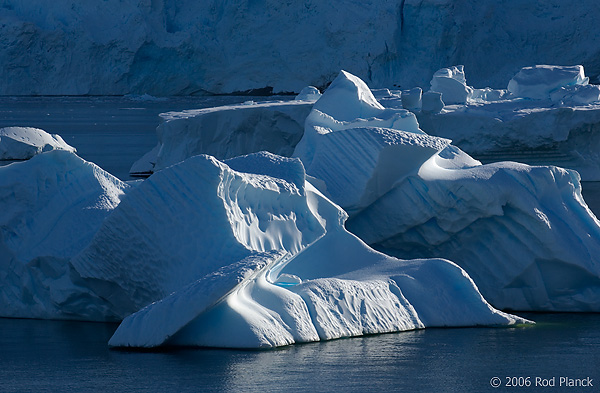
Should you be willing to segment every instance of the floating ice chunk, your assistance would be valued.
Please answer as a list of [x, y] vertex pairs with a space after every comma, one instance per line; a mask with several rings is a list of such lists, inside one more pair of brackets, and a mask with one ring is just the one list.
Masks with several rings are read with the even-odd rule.
[[534, 165], [555, 165], [577, 170], [584, 181], [600, 181], [600, 102], [582, 103], [595, 99], [598, 93], [597, 85], [575, 85], [570, 87], [556, 89], [552, 94], [556, 102], [536, 100], [504, 99], [494, 102], [474, 102], [464, 107], [447, 107], [440, 113], [422, 111], [416, 114], [421, 128], [430, 135], [451, 139], [456, 146], [483, 160], [489, 161], [518, 161]]
[[75, 148], [69, 145], [57, 134], [49, 134], [43, 130], [37, 128], [27, 127], [6, 127], [0, 129], [0, 160], [25, 160], [30, 158], [37, 154], [52, 150], [63, 150], [71, 152], [76, 152]]
[[510, 94], [507, 90], [498, 89], [494, 89], [487, 87], [480, 89], [474, 89], [469, 100], [471, 102], [491, 102], [498, 101], [509, 98]]
[[422, 99], [422, 112], [439, 113], [443, 109], [445, 105], [442, 99], [442, 93], [432, 91], [428, 91], [423, 94]]
[[585, 85], [573, 85], [565, 87], [561, 87], [551, 92], [550, 95], [551, 100], [557, 102], [562, 102], [566, 104], [583, 105], [594, 103], [598, 103], [600, 100], [600, 85], [592, 85], [589, 84]]
[[534, 99], [548, 99], [552, 91], [559, 88], [575, 85], [584, 85], [588, 84], [589, 78], [585, 77], [583, 65], [569, 66], [537, 65], [532, 67], [524, 67], [508, 82], [508, 91], [518, 97]]
[[321, 96], [320, 92], [316, 87], [312, 86], [308, 86], [304, 88], [300, 91], [300, 92], [295, 98], [295, 100], [300, 101], [314, 101], [318, 100]]
[[402, 108], [409, 110], [420, 110], [422, 105], [422, 90], [419, 86], [412, 89], [402, 91]]
[[431, 81], [431, 91], [442, 93], [442, 100], [446, 105], [457, 104], [465, 104], [471, 96], [473, 89], [467, 85], [463, 65], [458, 65], [447, 68], [443, 68], [435, 72]]
[[[282, 258], [276, 253], [254, 253], [238, 262], [222, 267], [126, 318], [110, 340], [112, 346], [150, 347], [162, 344], [231, 347], [270, 347], [350, 336], [408, 330], [430, 326], [507, 325], [527, 321], [493, 309], [481, 296], [475, 286], [462, 269], [446, 260], [402, 261], [371, 250], [360, 240], [345, 230], [339, 218], [341, 211], [307, 183], [305, 192], [311, 212], [327, 222], [327, 232], [300, 252]], [[281, 285], [280, 277], [296, 277], [292, 282]]]
[[196, 154], [210, 154], [220, 159], [224, 159], [265, 150], [279, 155], [290, 156], [303, 133], [305, 119], [314, 103], [305, 101], [274, 102], [256, 103], [249, 105], [243, 104], [160, 114], [163, 121], [157, 129], [158, 145], [153, 149], [155, 153], [150, 152], [135, 163], [130, 170], [131, 174], [154, 172], [182, 161]]

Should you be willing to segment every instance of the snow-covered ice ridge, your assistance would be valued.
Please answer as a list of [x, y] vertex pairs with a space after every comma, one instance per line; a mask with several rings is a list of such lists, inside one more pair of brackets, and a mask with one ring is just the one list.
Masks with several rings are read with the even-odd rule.
[[30, 158], [37, 154], [55, 149], [76, 152], [76, 149], [65, 142], [60, 135], [47, 133], [43, 130], [30, 127], [5, 127], [0, 129], [0, 161], [21, 160], [25, 160]]
[[225, 93], [270, 87], [276, 92], [298, 92], [307, 84], [323, 86], [334, 78], [339, 69], [347, 69], [374, 87], [426, 87], [434, 71], [452, 64], [465, 64], [473, 84], [500, 87], [523, 66], [531, 64], [583, 64], [595, 79], [600, 72], [600, 29], [595, 16], [600, 14], [600, 4], [595, 0], [579, 0], [576, 7], [565, 1], [507, 0], [459, 2], [448, 0], [346, 0], [334, 3], [312, 0], [300, 2], [224, 0], [109, 0], [98, 2], [27, 0], [4, 0], [1, 6], [0, 63], [0, 95], [79, 95], [150, 94], [158, 96], [204, 92]]
[[[352, 74], [342, 71], [322, 96], [314, 104], [304, 123], [302, 138], [295, 146], [293, 156], [301, 158], [312, 183], [350, 215], [347, 227], [370, 245], [400, 257], [443, 257], [458, 263], [471, 275], [486, 298], [497, 307], [522, 310], [600, 311], [600, 226], [581, 196], [580, 179], [577, 172], [550, 166], [536, 167], [513, 163], [482, 165], [445, 139], [425, 134], [413, 113], [397, 107], [403, 104], [389, 91], [375, 91], [382, 98], [380, 103], [364, 82]], [[170, 128], [180, 136], [186, 135], [175, 128], [205, 122], [203, 112], [191, 117], [189, 112], [180, 115], [184, 122], [171, 115]], [[176, 143], [215, 149], [210, 139], [197, 130]], [[232, 115], [229, 107], [211, 109], [211, 124], [219, 124], [219, 116], [229, 119]], [[261, 110], [238, 107], [235, 123], [243, 123], [246, 116], [269, 107], [264, 103]], [[458, 66], [451, 75], [458, 76], [463, 73], [461, 91], [465, 91], [464, 71]], [[229, 140], [231, 146], [237, 146], [237, 137], [233, 132]], [[212, 130], [208, 135], [229, 133], [227, 129]], [[577, 66], [570, 75], [580, 75]], [[547, 101], [527, 100], [542, 105]], [[263, 116], [264, 122], [269, 123], [269, 116]], [[164, 161], [163, 166], [177, 163]], [[395, 107], [386, 108], [381, 103]]]

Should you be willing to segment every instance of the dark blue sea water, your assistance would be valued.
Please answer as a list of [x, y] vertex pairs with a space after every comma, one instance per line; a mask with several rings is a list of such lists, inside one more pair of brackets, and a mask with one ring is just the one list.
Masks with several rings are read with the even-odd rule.
[[[528, 318], [538, 320], [537, 326], [516, 328], [486, 328], [430, 329], [298, 345], [273, 350], [249, 351], [189, 348], [185, 349], [171, 349], [159, 352], [130, 352], [108, 349], [107, 342], [117, 325], [79, 322], [0, 319], [0, 392], [256, 392], [512, 392], [594, 392], [600, 390], [600, 314], [523, 314]], [[593, 387], [568, 388], [559, 386], [560, 377], [593, 379]], [[506, 387], [507, 377], [530, 377], [531, 387]], [[556, 379], [556, 387], [535, 387], [535, 377]], [[503, 386], [494, 389], [489, 382], [494, 377], [499, 377]]]

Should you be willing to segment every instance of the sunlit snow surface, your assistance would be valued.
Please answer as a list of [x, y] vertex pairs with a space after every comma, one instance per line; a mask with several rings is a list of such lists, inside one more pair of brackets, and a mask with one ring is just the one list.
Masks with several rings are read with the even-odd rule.
[[39, 153], [52, 150], [64, 150], [74, 152], [77, 150], [66, 143], [59, 135], [46, 133], [45, 131], [37, 128], [27, 127], [6, 127], [0, 129], [0, 160], [23, 160], [28, 159]]

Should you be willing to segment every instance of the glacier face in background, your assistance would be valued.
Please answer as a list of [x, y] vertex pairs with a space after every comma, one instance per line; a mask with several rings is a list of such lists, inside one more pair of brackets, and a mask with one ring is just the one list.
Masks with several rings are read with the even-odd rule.
[[110, 0], [92, 4], [63, 0], [53, 2], [5, 0], [0, 7], [0, 58], [4, 59], [0, 70], [5, 77], [0, 82], [0, 95], [124, 94], [133, 93], [159, 95], [190, 94], [202, 92], [225, 93], [272, 87], [274, 92], [299, 91], [306, 85], [323, 86], [332, 80], [341, 68], [359, 76], [373, 87], [389, 87], [395, 84], [407, 88], [415, 86], [427, 87], [430, 75], [440, 68], [462, 63], [473, 84], [500, 87], [523, 66], [534, 64], [583, 64], [596, 82], [600, 69], [600, 28], [594, 16], [600, 14], [600, 4], [594, 0], [579, 1], [577, 8], [563, 1], [510, 0], [467, 2], [428, 0], [347, 1], [331, 4], [313, 0], [286, 4], [273, 0], [254, 1], [238, 0], [219, 1], [165, 0]]

